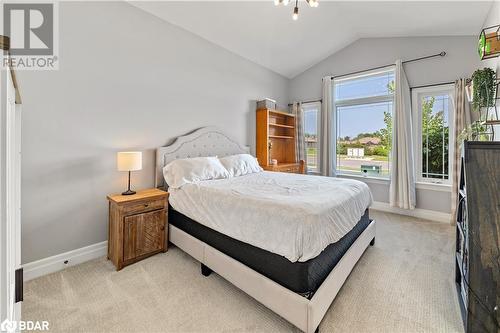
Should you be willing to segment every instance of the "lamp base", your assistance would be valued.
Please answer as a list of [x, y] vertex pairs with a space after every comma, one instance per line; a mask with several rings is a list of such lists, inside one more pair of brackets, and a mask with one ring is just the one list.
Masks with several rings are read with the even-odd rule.
[[136, 194], [136, 191], [133, 191], [129, 189], [127, 191], [123, 192], [122, 191], [122, 195], [131, 195]]

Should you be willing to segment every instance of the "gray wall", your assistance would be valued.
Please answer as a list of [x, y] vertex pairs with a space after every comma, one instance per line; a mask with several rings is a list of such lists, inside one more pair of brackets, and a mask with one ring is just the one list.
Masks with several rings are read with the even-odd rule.
[[[205, 125], [217, 125], [253, 148], [255, 128], [255, 99], [270, 97], [285, 105], [289, 100], [320, 98], [320, 80], [323, 75], [340, 74], [392, 62], [399, 57], [407, 59], [445, 49], [449, 54], [445, 59], [432, 60], [407, 66], [407, 74], [412, 85], [453, 80], [461, 76], [468, 76], [478, 65], [475, 49], [476, 38], [404, 38], [361, 40], [339, 52], [290, 81], [209, 42], [122, 2], [60, 2], [60, 69], [56, 71], [18, 72], [23, 97], [22, 228], [22, 263], [29, 262], [107, 240], [107, 194], [121, 192], [126, 185], [126, 173], [116, 172], [115, 155], [116, 151], [132, 149], [142, 150], [144, 155], [143, 170], [133, 174], [133, 185], [138, 189], [154, 186], [154, 150], [176, 136]], [[449, 192], [418, 191], [418, 199], [420, 208], [449, 211]], [[386, 184], [369, 184], [377, 201], [388, 202], [388, 188]]]
[[[339, 75], [393, 63], [397, 59], [406, 60], [437, 53], [443, 50], [447, 52], [447, 56], [443, 58], [436, 58], [404, 65], [410, 86], [415, 86], [453, 81], [461, 77], [469, 77], [475, 69], [481, 66], [476, 50], [477, 38], [466, 36], [464, 37], [430, 37], [361, 39], [329, 57], [291, 80], [289, 92], [290, 100], [302, 100], [319, 99], [321, 95], [321, 77], [329, 75]], [[448, 213], [450, 212], [450, 192], [417, 189], [417, 208], [432, 210]], [[367, 182], [371, 189], [375, 200], [388, 203], [389, 199], [389, 184]]]
[[144, 151], [143, 171], [133, 173], [132, 184], [138, 189], [154, 186], [154, 149], [166, 143], [172, 138], [202, 126], [218, 125], [242, 142], [254, 146], [255, 121], [254, 112], [254, 100], [265, 97], [275, 97], [282, 105], [287, 102], [288, 80], [276, 74], [123, 2], [93, 3], [60, 2], [60, 69], [56, 71], [18, 72], [23, 100], [22, 223], [22, 262], [25, 263], [107, 240], [107, 206], [106, 195], [123, 191], [126, 185], [126, 174], [116, 171], [115, 154], [119, 150], [135, 149]]

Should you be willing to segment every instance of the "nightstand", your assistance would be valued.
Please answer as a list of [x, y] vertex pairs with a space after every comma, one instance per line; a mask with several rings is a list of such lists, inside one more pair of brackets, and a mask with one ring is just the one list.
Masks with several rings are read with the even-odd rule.
[[133, 195], [111, 195], [107, 196], [109, 205], [108, 259], [110, 259], [119, 270], [128, 265], [160, 252], [166, 252], [168, 239], [168, 222], [167, 218], [168, 206], [168, 193], [157, 189], [148, 189], [140, 191]]

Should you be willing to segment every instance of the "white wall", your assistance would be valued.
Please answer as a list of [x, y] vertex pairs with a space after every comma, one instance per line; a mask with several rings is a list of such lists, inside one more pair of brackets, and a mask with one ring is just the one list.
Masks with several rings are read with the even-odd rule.
[[135, 189], [151, 187], [154, 181], [154, 148], [165, 144], [172, 138], [202, 126], [217, 125], [242, 142], [254, 146], [255, 126], [255, 100], [265, 97], [276, 98], [282, 105], [288, 101], [287, 91], [288, 80], [276, 74], [123, 2], [60, 2], [60, 69], [56, 71], [19, 72], [19, 80], [23, 99], [22, 226], [22, 262], [26, 263], [74, 249], [107, 240], [107, 195], [125, 190], [127, 174], [116, 172], [115, 153], [120, 150], [135, 149], [144, 151], [143, 171], [133, 173], [132, 184]]
[[[483, 25], [483, 28], [494, 26], [500, 24], [500, 2], [496, 1], [493, 4], [488, 16]], [[497, 72], [497, 78], [500, 78], [500, 58], [497, 57], [483, 61], [482, 67], [490, 67]], [[495, 140], [500, 142], [500, 126], [495, 126]], [[500, 101], [497, 100], [497, 107], [500, 107]]]
[[[473, 71], [481, 65], [476, 50], [477, 38], [472, 36], [465, 37], [425, 37], [360, 39], [342, 50], [332, 55], [291, 80], [289, 94], [290, 100], [302, 100], [319, 99], [321, 95], [321, 77], [329, 75], [340, 75], [393, 63], [397, 59], [406, 60], [446, 51], [447, 55], [443, 58], [440, 57], [404, 65], [410, 86], [415, 86], [453, 81], [461, 77], [470, 77]], [[417, 208], [450, 213], [450, 192], [417, 189]], [[387, 182], [368, 182], [376, 201], [389, 202], [389, 186]]]

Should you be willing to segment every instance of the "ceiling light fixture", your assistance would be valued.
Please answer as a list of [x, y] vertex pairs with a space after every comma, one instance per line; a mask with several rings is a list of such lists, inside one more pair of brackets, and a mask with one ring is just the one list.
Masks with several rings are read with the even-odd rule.
[[318, 4], [318, 0], [306, 0], [306, 1], [310, 7], [314, 8], [318, 7], [319, 3]]
[[296, 0], [296, 5], [295, 3], [294, 11], [292, 16], [293, 20], [297, 20], [298, 18], [298, 0]]
[[[295, 0], [295, 5], [292, 16], [293, 20], [297, 20], [298, 18], [299, 9], [298, 6], [298, 0]], [[319, 6], [319, 0], [306, 0], [307, 3], [310, 7], [315, 8]], [[290, 0], [274, 0], [274, 4], [277, 6], [281, 4], [282, 4], [285, 6], [287, 6], [289, 4]]]

